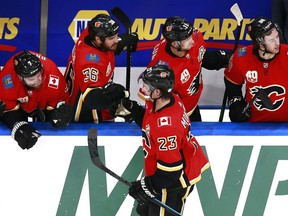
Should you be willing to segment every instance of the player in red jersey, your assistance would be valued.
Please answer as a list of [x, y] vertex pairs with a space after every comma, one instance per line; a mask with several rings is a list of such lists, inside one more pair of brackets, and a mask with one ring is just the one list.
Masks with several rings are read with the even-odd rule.
[[129, 194], [137, 200], [139, 204], [136, 211], [141, 215], [171, 215], [165, 209], [147, 201], [150, 198], [155, 197], [167, 205], [179, 212], [183, 212], [186, 198], [191, 193], [196, 182], [200, 180], [202, 172], [209, 167], [209, 163], [196, 139], [190, 132], [190, 121], [185, 109], [184, 105], [178, 95], [172, 92], [175, 81], [174, 71], [166, 65], [156, 65], [146, 69], [140, 76], [139, 80], [144, 82], [141, 89], [151, 100], [146, 100], [146, 105], [145, 109], [134, 101], [127, 99], [122, 99], [121, 103], [117, 109], [112, 110], [116, 115], [132, 119], [142, 128], [142, 134], [143, 148], [145, 156], [144, 166], [145, 176], [140, 180], [132, 183], [132, 185], [129, 189]]
[[[156, 64], [160, 64], [167, 65], [172, 68], [175, 73], [175, 86], [173, 91], [179, 95], [185, 106], [188, 115], [191, 121], [201, 121], [201, 114], [198, 105], [197, 105], [203, 89], [203, 85], [201, 69], [203, 67], [210, 70], [214, 69], [218, 70], [227, 66], [229, 59], [231, 55], [224, 51], [206, 51], [206, 45], [202, 33], [192, 26], [192, 23], [185, 19], [177, 16], [168, 18], [162, 28], [163, 38], [158, 45], [155, 46], [152, 55], [152, 59], [148, 66], [152, 66]], [[145, 96], [140, 90], [138, 96], [143, 100]]]
[[53, 61], [45, 56], [35, 52], [26, 50], [12, 56], [7, 62], [0, 73], [0, 98], [5, 106], [5, 110], [3, 114], [0, 118], [11, 130], [12, 137], [17, 141], [19, 146], [23, 149], [28, 149], [34, 146], [41, 134], [34, 128], [28, 124], [28, 117], [32, 117], [36, 120], [45, 121], [50, 121], [52, 125], [57, 128], [66, 127], [72, 119], [72, 109], [69, 105], [65, 104], [69, 99], [68, 91], [67, 91], [65, 79]]
[[[232, 122], [241, 122], [245, 121], [256, 122], [275, 122], [288, 121], [288, 102], [286, 99], [286, 94], [288, 86], [288, 79], [286, 79], [286, 73], [288, 69], [288, 45], [284, 44], [280, 44], [280, 30], [277, 24], [269, 19], [260, 17], [253, 20], [248, 27], [248, 32], [254, 44], [238, 49], [231, 59], [229, 65], [225, 71], [225, 84], [228, 97], [229, 115]], [[247, 112], [243, 112], [244, 107], [250, 102], [259, 89], [263, 89], [267, 93], [273, 104], [273, 108], [269, 108], [265, 106], [260, 99], [255, 100]], [[242, 87], [245, 83], [245, 99], [243, 98]]]
[[73, 49], [72, 53], [69, 58], [65, 74], [67, 84], [68, 84], [71, 98], [69, 103], [74, 106], [74, 122], [92, 122], [97, 123], [105, 121], [110, 121], [114, 120], [109, 114], [108, 107], [116, 100], [127, 97], [125, 89], [121, 84], [113, 83], [113, 79], [115, 64], [114, 53], [118, 54], [128, 45], [133, 46], [131, 51], [136, 50], [138, 39], [137, 33], [122, 35], [120, 39], [118, 35], [119, 29], [119, 24], [109, 16], [105, 14], [99, 14], [90, 21], [88, 26], [81, 34]]

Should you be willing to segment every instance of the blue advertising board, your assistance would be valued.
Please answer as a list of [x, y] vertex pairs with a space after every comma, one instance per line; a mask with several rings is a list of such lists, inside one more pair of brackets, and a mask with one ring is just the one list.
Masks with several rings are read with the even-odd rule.
[[[150, 0], [133, 2], [126, 0], [120, 2], [115, 0], [107, 1], [94, 1], [90, 0], [74, 1], [62, 0], [64, 1], [49, 0], [48, 6], [47, 56], [54, 60], [59, 67], [65, 67], [69, 56], [76, 40], [82, 30], [86, 27], [89, 20], [99, 13], [107, 13], [113, 16], [110, 11], [117, 6], [123, 10], [131, 19], [132, 27], [132, 31], [137, 32], [139, 36], [138, 52], [132, 54], [132, 66], [146, 66], [150, 59], [152, 49], [157, 42], [161, 37], [161, 26], [165, 21], [167, 17], [176, 15], [184, 17], [189, 20], [202, 32], [207, 43], [208, 48], [232, 49], [236, 33], [237, 23], [234, 16], [230, 11], [230, 7], [236, 2], [233, 0], [221, 0], [191, 1], [187, 0], [177, 1], [172, 0], [160, 1], [154, 1]], [[11, 2], [5, 1], [1, 2], [0, 13], [0, 66], [4, 64], [12, 54], [24, 49], [28, 49], [39, 51], [40, 47], [40, 41], [41, 1], [36, 1], [28, 0], [24, 2], [19, 0]], [[240, 37], [240, 45], [250, 43], [250, 38], [246, 33], [247, 25], [253, 17], [262, 16], [271, 17], [271, 10], [272, 0], [265, 0], [265, 2], [260, 0], [246, 1], [237, 1], [244, 18], [243, 25]], [[116, 57], [116, 66], [126, 66], [126, 61], [125, 54]], [[120, 33], [124, 33], [125, 29], [121, 24]]]
[[15, 53], [25, 49], [39, 51], [40, 43], [40, 5], [41, 1], [27, 0], [24, 1], [17, 0], [13, 1], [1, 1], [0, 14], [0, 65], [4, 65], [7, 60]]
[[[104, 12], [112, 16], [111, 11], [114, 7], [118, 6], [128, 15], [131, 20], [132, 26], [132, 31], [137, 32], [139, 36], [138, 52], [132, 54], [132, 66], [146, 66], [150, 59], [152, 49], [155, 44], [161, 37], [161, 26], [165, 21], [167, 17], [176, 15], [184, 17], [189, 20], [204, 34], [208, 47], [212, 48], [233, 49], [233, 45], [236, 33], [237, 23], [233, 15], [230, 11], [230, 7], [236, 2], [233, 0], [220, 0], [192, 1], [188, 0], [176, 1], [172, 0], [160, 1], [154, 1], [150, 0], [133, 2], [126, 0], [120, 2], [115, 0], [107, 1], [93, 1], [89, 0], [77, 1], [61, 1], [51, 0], [49, 3], [49, 17], [47, 54], [56, 61], [59, 66], [66, 66], [66, 62], [76, 40], [80, 33], [86, 26], [89, 20], [99, 13]], [[242, 1], [238, 2], [244, 18], [242, 32], [240, 38], [240, 44], [244, 44], [251, 41], [245, 32], [248, 23], [256, 16], [264, 16], [271, 17], [271, 0], [265, 1], [255, 0], [253, 1]], [[125, 66], [126, 62], [125, 53], [116, 58], [116, 66]], [[120, 33], [126, 29], [121, 25]]]

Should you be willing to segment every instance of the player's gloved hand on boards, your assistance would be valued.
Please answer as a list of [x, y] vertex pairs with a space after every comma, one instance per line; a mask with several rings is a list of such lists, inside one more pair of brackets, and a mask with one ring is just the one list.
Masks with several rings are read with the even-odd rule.
[[142, 106], [135, 101], [131, 100], [127, 98], [123, 98], [125, 99], [121, 99], [121, 101], [114, 102], [109, 108], [110, 115], [113, 117], [117, 117], [116, 116], [124, 118], [126, 122], [131, 122], [135, 119], [133, 119], [133, 115], [132, 113], [137, 107]]
[[132, 185], [129, 188], [129, 195], [133, 197], [134, 199], [138, 201], [139, 204], [143, 204], [152, 198], [159, 196], [160, 194], [155, 188], [152, 183], [151, 178], [152, 177], [145, 177], [141, 178], [141, 180], [133, 182], [132, 181]]
[[251, 113], [250, 109], [247, 109], [244, 113], [244, 109], [246, 106], [246, 102], [242, 99], [244, 98], [238, 97], [233, 97], [233, 98], [229, 100], [228, 104], [229, 108], [229, 115], [231, 122], [243, 122], [248, 121], [251, 115]]
[[17, 141], [19, 146], [24, 150], [25, 149], [29, 149], [34, 146], [41, 134], [26, 122], [25, 121], [21, 121], [16, 123], [15, 123], [12, 129], [11, 134], [12, 138], [16, 140]]
[[217, 71], [218, 70], [222, 68], [226, 68], [228, 64], [230, 59], [233, 54], [234, 53], [223, 50], [218, 50], [217, 52], [219, 61], [218, 59], [219, 64], [217, 69], [216, 67]]
[[73, 117], [73, 109], [70, 105], [63, 103], [59, 103], [55, 109], [51, 111], [51, 113], [50, 120], [53, 127], [58, 128], [63, 128], [67, 126], [69, 124]]
[[2, 115], [6, 108], [6, 104], [1, 100], [0, 101], [0, 117]]
[[104, 88], [104, 94], [109, 100], [111, 104], [114, 102], [126, 97], [129, 97], [129, 93], [121, 84], [113, 83], [112, 82], [107, 84], [106, 84]]
[[131, 52], [135, 52], [137, 48], [138, 40], [139, 42], [138, 34], [134, 32], [134, 33], [129, 34], [125, 34], [119, 35], [118, 39], [117, 50], [116, 49], [115, 54], [119, 55], [123, 50], [127, 49], [127, 46], [130, 46], [130, 50]]

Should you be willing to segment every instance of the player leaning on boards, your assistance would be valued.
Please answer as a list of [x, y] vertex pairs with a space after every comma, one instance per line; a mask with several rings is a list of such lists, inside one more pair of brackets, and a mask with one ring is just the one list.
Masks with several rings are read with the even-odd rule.
[[146, 101], [146, 107], [144, 108], [136, 102], [126, 98], [121, 100], [120, 105], [112, 106], [110, 112], [131, 121], [134, 120], [142, 129], [142, 134], [143, 148], [145, 156], [144, 166], [145, 176], [138, 181], [132, 183], [132, 185], [129, 189], [129, 194], [137, 200], [139, 204], [136, 211], [141, 215], [171, 215], [162, 208], [155, 204], [147, 201], [149, 197], [153, 198], [154, 196], [165, 204], [178, 212], [183, 212], [185, 201], [188, 196], [192, 191], [196, 182], [201, 179], [201, 174], [205, 169], [209, 168], [209, 163], [200, 146], [195, 138], [190, 131], [190, 121], [180, 97], [172, 91], [175, 83], [175, 78], [173, 70], [165, 65], [156, 65], [146, 69], [140, 76], [138, 80], [143, 82], [141, 89], [144, 94], [151, 99]]
[[66, 127], [72, 119], [72, 107], [66, 104], [69, 98], [64, 77], [63, 76], [53, 61], [45, 56], [35, 52], [26, 50], [12, 56], [7, 62], [0, 73], [0, 99], [3, 103], [0, 107], [6, 106], [3, 114], [0, 118], [11, 130], [12, 137], [17, 141], [19, 146], [23, 149], [29, 149], [34, 146], [41, 134], [33, 127], [28, 122], [28, 117], [32, 117], [35, 121], [50, 121], [53, 127], [60, 128]]
[[[185, 106], [188, 115], [191, 121], [202, 121], [198, 105], [199, 99], [203, 89], [203, 85], [201, 69], [203, 67], [209, 70], [218, 70], [227, 66], [231, 54], [222, 50], [216, 51], [210, 51], [206, 50], [206, 45], [201, 32], [194, 28], [191, 22], [179, 16], [174, 16], [168, 18], [162, 28], [162, 32], [163, 38], [158, 45], [155, 46], [152, 55], [152, 60], [147, 67], [157, 64], [167, 65], [172, 68], [175, 74], [175, 86], [173, 91], [179, 95]], [[140, 89], [138, 96], [144, 100], [144, 96]]]
[[105, 121], [113, 121], [114, 119], [109, 113], [108, 108], [114, 101], [128, 96], [125, 89], [121, 84], [113, 83], [113, 79], [115, 64], [115, 58], [114, 54], [120, 54], [123, 49], [129, 45], [134, 52], [136, 50], [138, 39], [138, 35], [134, 33], [130, 34], [126, 34], [118, 36], [119, 26], [117, 22], [109, 16], [105, 14], [99, 14], [90, 21], [88, 26], [81, 34], [72, 51], [72, 53], [69, 58], [65, 74], [67, 84], [68, 84], [70, 95], [70, 104], [74, 106], [74, 122], [90, 122], [99, 123]]
[[[229, 116], [232, 122], [242, 122], [246, 121], [253, 122], [288, 122], [288, 101], [285, 99], [287, 95], [288, 81], [287, 75], [288, 67], [288, 45], [284, 44], [280, 44], [280, 36], [281, 32], [277, 24], [271, 20], [263, 17], [255, 18], [248, 27], [248, 32], [254, 44], [238, 49], [232, 57], [228, 67], [225, 71], [225, 82], [229, 108]], [[272, 107], [267, 107], [261, 99], [256, 99], [251, 106], [246, 112], [242, 112], [246, 105], [260, 89], [264, 90], [272, 102], [273, 103]], [[245, 92], [245, 98], [243, 98], [241, 89], [244, 84], [246, 85]]]

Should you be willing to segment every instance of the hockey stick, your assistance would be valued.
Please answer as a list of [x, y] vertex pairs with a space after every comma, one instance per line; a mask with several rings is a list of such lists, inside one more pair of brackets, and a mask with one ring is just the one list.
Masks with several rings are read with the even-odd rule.
[[272, 109], [273, 108], [273, 104], [272, 102], [266, 93], [264, 89], [258, 89], [258, 92], [256, 93], [255, 94], [251, 100], [246, 106], [243, 110], [242, 113], [246, 113], [247, 110], [250, 109], [251, 106], [257, 98], [261, 100], [264, 106], [268, 108], [268, 109]]
[[[243, 16], [239, 7], [237, 3], [235, 3], [230, 9], [231, 13], [233, 14], [237, 21], [238, 25], [237, 29], [238, 29], [237, 35], [235, 39], [233, 53], [237, 50], [240, 38], [243, 21]], [[226, 89], [225, 88], [222, 104], [219, 118], [219, 122], [222, 122], [223, 120], [226, 104], [228, 96], [227, 95]]]
[[[132, 24], [129, 18], [119, 7], [116, 7], [112, 9], [111, 12], [120, 22], [125, 28], [126, 32], [126, 33], [130, 34], [131, 32], [131, 28]], [[126, 88], [129, 92], [130, 90], [130, 82], [131, 64], [131, 50], [130, 46], [127, 46], [126, 67]]]
[[[106, 167], [102, 162], [99, 156], [98, 149], [98, 141], [97, 143], [98, 132], [96, 128], [90, 128], [88, 132], [88, 146], [91, 159], [94, 165], [104, 171], [129, 187], [132, 185], [131, 182], [128, 181], [115, 173]], [[154, 197], [155, 198], [151, 198], [151, 201], [159, 206], [164, 208], [173, 215], [180, 216], [182, 215], [170, 207], [166, 205], [165, 204]]]

